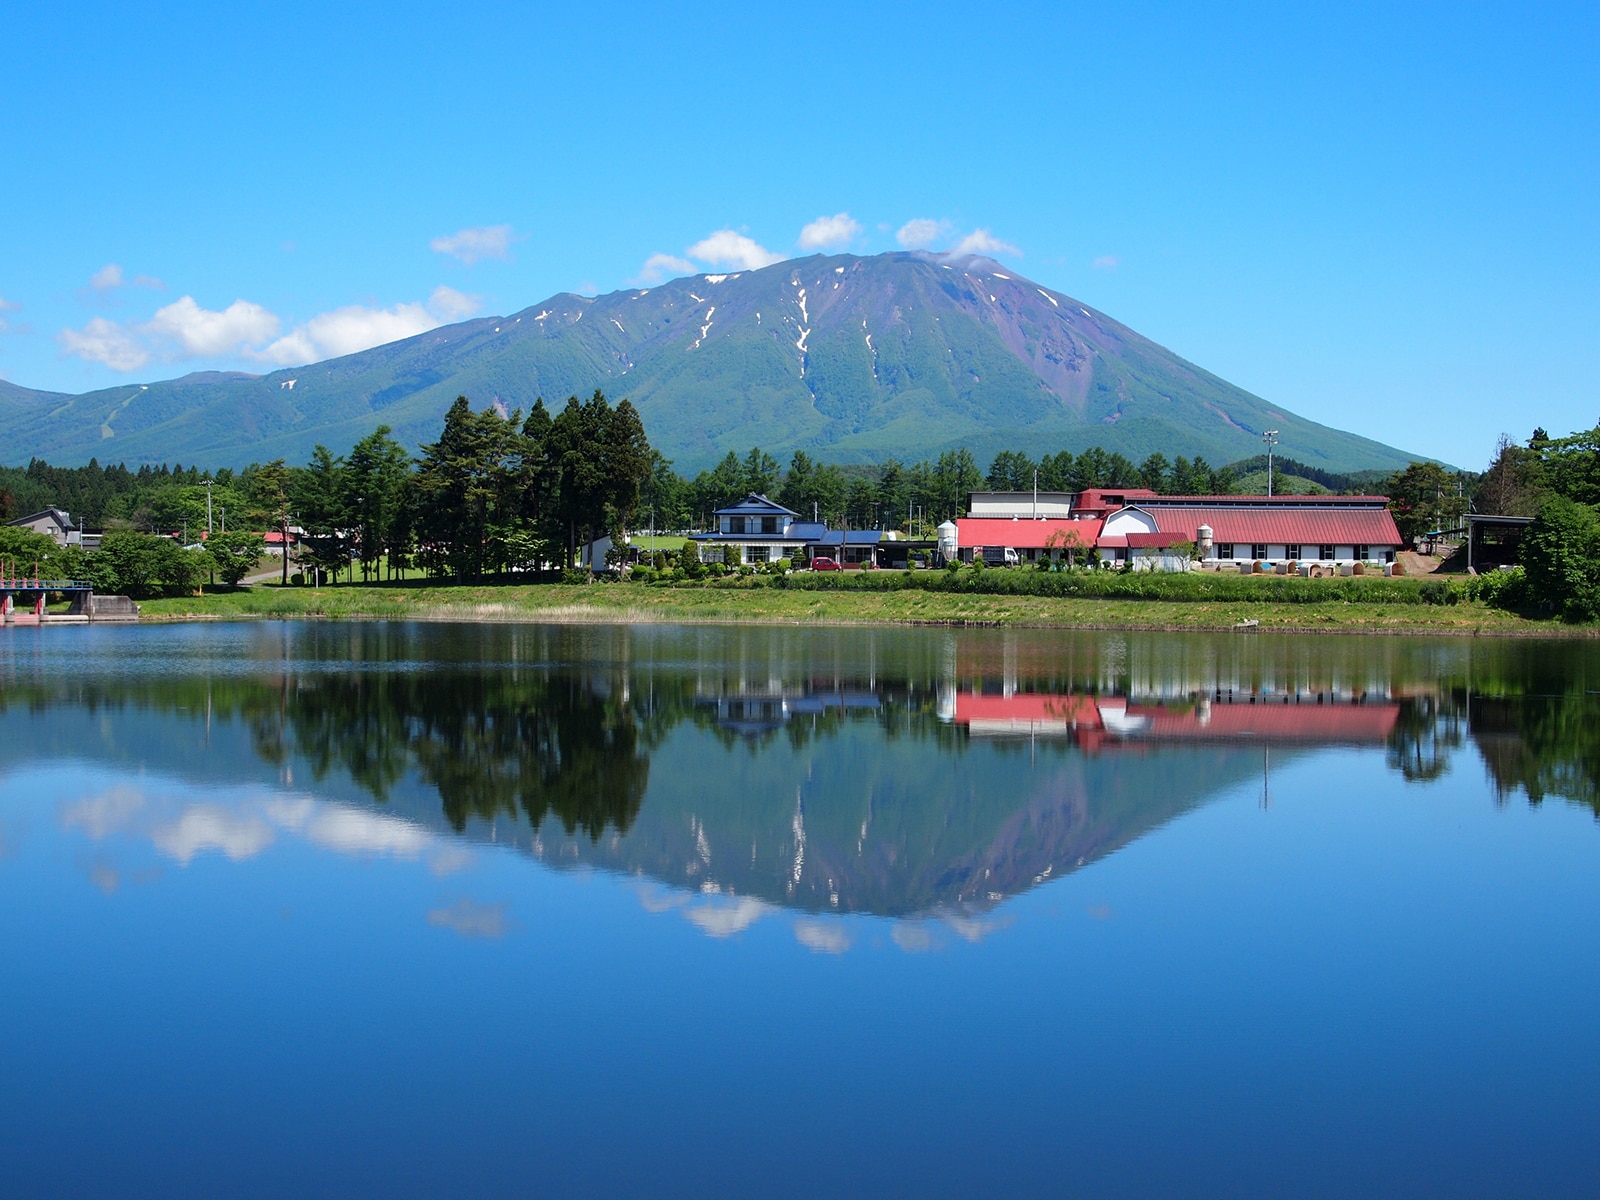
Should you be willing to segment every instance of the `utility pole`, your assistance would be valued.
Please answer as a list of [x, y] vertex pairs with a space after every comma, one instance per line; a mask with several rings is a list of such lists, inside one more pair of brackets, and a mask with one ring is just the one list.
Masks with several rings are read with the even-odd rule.
[[1036, 520], [1038, 516], [1037, 510], [1038, 498], [1038, 470], [1036, 466], [1033, 472], [1033, 498], [1032, 515]]
[[206, 488], [207, 494], [207, 536], [210, 537], [213, 531], [212, 524], [212, 488], [213, 480], [209, 477], [201, 481]]
[[1270, 499], [1273, 495], [1273, 448], [1278, 442], [1279, 431], [1275, 430], [1263, 431], [1262, 437], [1267, 446], [1268, 468], [1267, 495]]

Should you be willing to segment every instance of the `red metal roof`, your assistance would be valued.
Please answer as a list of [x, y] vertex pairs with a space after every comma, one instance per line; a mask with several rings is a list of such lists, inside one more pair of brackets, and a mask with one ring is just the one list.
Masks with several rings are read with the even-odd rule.
[[1185, 539], [1177, 533], [1170, 532], [1142, 533], [1135, 532], [1127, 535], [1122, 539], [1129, 548], [1164, 548], [1169, 547]]
[[958, 547], [1004, 546], [1019, 549], [1045, 549], [1052, 534], [1061, 532], [1077, 539], [1082, 547], [1094, 546], [1103, 523], [1097, 519], [969, 518], [957, 519]]
[[1135, 506], [1155, 520], [1159, 532], [1194, 541], [1199, 525], [1210, 525], [1215, 543], [1400, 546], [1402, 542], [1390, 511], [1384, 507], [1298, 503], [1302, 500], [1329, 498], [1294, 498], [1297, 503], [1279, 506], [1276, 497], [1259, 507], [1205, 504], [1156, 504]]
[[1211, 740], [1255, 737], [1307, 743], [1375, 743], [1387, 740], [1398, 720], [1399, 704], [1390, 700], [1353, 704], [1346, 700], [1320, 703], [1308, 698], [1262, 697], [1201, 705], [1172, 706], [1128, 704], [1123, 697], [1076, 694], [1016, 693], [1012, 695], [984, 695], [963, 691], [956, 694], [954, 721], [985, 734], [1073, 732], [1090, 748], [1102, 747], [1107, 741]]
[[[1145, 493], [1152, 506], [1167, 505], [1189, 505], [1200, 504], [1212, 506], [1242, 505], [1246, 506], [1267, 505], [1285, 506], [1308, 505], [1370, 507], [1384, 507], [1390, 502], [1388, 496], [1374, 495], [1343, 496], [1327, 494], [1301, 495], [1242, 495], [1238, 494], [1218, 495], [1159, 495]], [[1142, 506], [1144, 501], [1137, 502]]]
[[1155, 492], [1144, 488], [1133, 487], [1129, 488], [1094, 488], [1084, 490], [1078, 497], [1074, 505], [1075, 510], [1096, 511], [1102, 512], [1121, 507], [1126, 503], [1139, 499], [1156, 496]]

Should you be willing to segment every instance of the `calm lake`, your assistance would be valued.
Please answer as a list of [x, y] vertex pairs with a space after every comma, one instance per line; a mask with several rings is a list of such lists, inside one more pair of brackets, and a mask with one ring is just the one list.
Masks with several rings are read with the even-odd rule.
[[0, 1186], [5, 1197], [1018, 1196], [1595, 1196], [1600, 1183], [1600, 643], [985, 631], [305, 623], [0, 630]]

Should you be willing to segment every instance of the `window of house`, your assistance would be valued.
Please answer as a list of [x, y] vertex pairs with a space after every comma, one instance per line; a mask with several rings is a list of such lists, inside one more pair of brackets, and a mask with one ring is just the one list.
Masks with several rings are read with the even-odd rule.
[[1285, 550], [1285, 558], [1298, 561], [1301, 557], [1301, 550], [1302, 548], [1300, 544], [1287, 544]]
[[1219, 543], [1215, 545], [1214, 556], [1219, 559], [1230, 560], [1234, 558], [1234, 546], [1230, 543]]
[[777, 525], [777, 518], [774, 516], [761, 517], [761, 532], [764, 534], [775, 534], [778, 532]]
[[1327, 544], [1323, 544], [1319, 546], [1319, 559], [1324, 560], [1331, 560], [1335, 558], [1335, 546]]
[[1257, 543], [1251, 545], [1251, 558], [1254, 560], [1265, 560], [1268, 556], [1268, 548], [1266, 544]]
[[1370, 557], [1370, 546], [1362, 544], [1354, 546], [1354, 558], [1358, 561], [1367, 561]]
[[744, 563], [749, 564], [763, 564], [768, 561], [769, 547], [765, 546], [748, 545], [743, 548], [744, 552]]

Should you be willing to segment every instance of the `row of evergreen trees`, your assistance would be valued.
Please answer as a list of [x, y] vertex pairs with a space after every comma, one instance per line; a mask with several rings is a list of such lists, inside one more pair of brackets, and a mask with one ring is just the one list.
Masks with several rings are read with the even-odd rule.
[[461, 582], [475, 582], [491, 575], [572, 565], [578, 546], [607, 533], [621, 535], [632, 524], [653, 457], [636, 409], [624, 398], [614, 408], [598, 390], [587, 402], [573, 398], [553, 417], [540, 399], [526, 417], [495, 406], [476, 412], [463, 396], [447, 412], [441, 435], [413, 460], [385, 426], [359, 441], [344, 458], [318, 445], [308, 466], [296, 468], [277, 460], [249, 472], [253, 518], [267, 530], [304, 529], [301, 556], [306, 565], [334, 576], [357, 563], [365, 579], [417, 566]]

